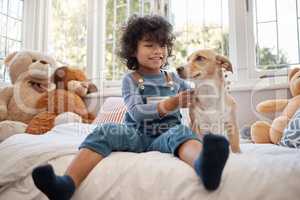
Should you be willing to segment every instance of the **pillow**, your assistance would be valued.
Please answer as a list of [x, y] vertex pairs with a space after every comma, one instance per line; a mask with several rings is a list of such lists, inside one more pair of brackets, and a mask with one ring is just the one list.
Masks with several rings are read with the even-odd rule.
[[290, 121], [287, 127], [287, 128], [284, 129], [283, 134], [283, 135], [279, 144], [282, 146], [290, 147], [295, 148], [300, 148], [300, 109], [298, 109]]
[[122, 98], [120, 97], [108, 97], [104, 102], [100, 110], [97, 115], [96, 119], [93, 122], [93, 124], [98, 123], [107, 123], [111, 122], [116, 123], [122, 123], [124, 119], [125, 114], [127, 109], [126, 108]]

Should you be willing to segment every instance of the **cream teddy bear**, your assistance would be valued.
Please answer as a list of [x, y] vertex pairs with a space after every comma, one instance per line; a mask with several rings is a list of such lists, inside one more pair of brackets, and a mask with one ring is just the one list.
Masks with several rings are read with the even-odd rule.
[[278, 117], [273, 120], [271, 124], [265, 121], [258, 121], [254, 123], [251, 127], [251, 139], [256, 143], [271, 143], [276, 144], [280, 143], [284, 133], [284, 130], [288, 125], [296, 112], [300, 107], [300, 68], [295, 68], [290, 70], [288, 75], [289, 85], [290, 90], [292, 97], [291, 99], [278, 99], [268, 100], [264, 101], [257, 105], [257, 111], [263, 114], [267, 113], [271, 113], [282, 112]]
[[9, 71], [9, 73], [12, 85], [4, 88], [0, 91], [0, 142], [8, 137], [17, 133], [21, 133], [25, 131], [27, 125], [36, 114], [40, 112], [35, 106], [37, 101], [41, 96], [50, 91], [55, 89], [55, 84], [51, 81], [51, 77], [57, 67], [57, 65], [54, 59], [38, 52], [30, 51], [22, 51], [18, 52], [15, 52], [7, 56], [4, 62]]

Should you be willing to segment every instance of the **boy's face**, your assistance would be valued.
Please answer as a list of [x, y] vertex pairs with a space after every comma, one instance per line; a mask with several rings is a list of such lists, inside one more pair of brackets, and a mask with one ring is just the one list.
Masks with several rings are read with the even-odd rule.
[[139, 64], [139, 68], [141, 68], [155, 72], [160, 70], [161, 66], [165, 64], [167, 56], [167, 46], [163, 46], [156, 42], [151, 41], [143, 39], [139, 41], [137, 47], [137, 51], [135, 55], [137, 59]]

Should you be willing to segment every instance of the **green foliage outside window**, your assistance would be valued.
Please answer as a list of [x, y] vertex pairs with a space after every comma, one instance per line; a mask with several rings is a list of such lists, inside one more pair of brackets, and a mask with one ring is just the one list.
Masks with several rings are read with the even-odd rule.
[[256, 50], [257, 52], [257, 64], [259, 69], [263, 69], [267, 70], [285, 68], [290, 66], [286, 63], [288, 63], [288, 59], [285, 53], [281, 50], [280, 49], [277, 57], [277, 54], [272, 53], [275, 51], [273, 49], [269, 48], [258, 48], [258, 46]]
[[52, 48], [54, 52], [56, 59], [63, 64], [66, 64], [76, 66], [85, 70], [87, 61], [86, 59], [87, 51], [87, 5], [88, 1], [84, 0], [52, 0], [52, 24], [51, 40]]

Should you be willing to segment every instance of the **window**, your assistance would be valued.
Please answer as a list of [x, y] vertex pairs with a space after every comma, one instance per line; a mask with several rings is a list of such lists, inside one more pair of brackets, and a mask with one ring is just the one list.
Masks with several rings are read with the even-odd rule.
[[[45, 34], [50, 33], [51, 42], [48, 49], [51, 53], [55, 53], [58, 60], [62, 63], [79, 66], [88, 66], [87, 70], [90, 76], [95, 79], [101, 76], [101, 84], [105, 79], [108, 86], [114, 82], [118, 85], [121, 78], [126, 68], [117, 55], [122, 26], [133, 13], [141, 15], [153, 13], [167, 17], [174, 26], [175, 32], [177, 38], [173, 52], [175, 56], [170, 60], [171, 66], [177, 66], [185, 61], [187, 55], [192, 51], [199, 48], [212, 48], [222, 54], [229, 56], [236, 71], [237, 79], [246, 82], [250, 79], [256, 78], [260, 76], [282, 72], [281, 68], [286, 68], [299, 63], [300, 58], [300, 11], [299, 6], [300, 0], [177, 0], [88, 0], [52, 0], [51, 25], [52, 29]], [[2, 2], [9, 2], [13, 0]]]
[[0, 81], [8, 81], [8, 77], [5, 76], [5, 70], [6, 70], [3, 62], [4, 58], [11, 52], [19, 50], [22, 46], [22, 34], [23, 12], [23, 0], [0, 0]]
[[[188, 0], [184, 1], [178, 0], [108, 0], [104, 1], [105, 7], [105, 67], [100, 70], [104, 80], [113, 81], [119, 81], [126, 70], [126, 68], [117, 55], [119, 48], [119, 41], [121, 34], [121, 29], [128, 19], [133, 14], [143, 15], [150, 14], [159, 14], [164, 16], [170, 20], [174, 25], [175, 31], [177, 38], [174, 51], [175, 55], [175, 59], [171, 60], [172, 66], [176, 66], [184, 62], [188, 53], [198, 48], [213, 48], [222, 54], [229, 55], [229, 40], [228, 17], [228, 0]], [[88, 56], [87, 47], [88, 35], [87, 30], [87, 10], [88, 4], [92, 1], [78, 0], [60, 0], [52, 0], [52, 7], [50, 29], [50, 39], [49, 50], [61, 63], [79, 66], [86, 66], [86, 60]], [[94, 73], [93, 78], [100, 76]]]
[[300, 0], [253, 0], [254, 25], [256, 58], [256, 67], [259, 69], [276, 69], [288, 67], [299, 63], [299, 59], [300, 51], [299, 46], [300, 44], [299, 39], [300, 11], [299, 6]]
[[60, 64], [69, 65], [81, 68], [86, 70], [87, 60], [87, 11], [88, 1], [84, 0], [51, 0], [50, 24], [49, 47], [49, 53], [53, 55]]
[[123, 75], [126, 68], [121, 62], [117, 55], [117, 51], [119, 48], [119, 43], [121, 32], [122, 27], [126, 22], [129, 17], [133, 14], [145, 15], [150, 13], [153, 11], [154, 7], [155, 0], [107, 0], [106, 5], [106, 43], [105, 68], [103, 72], [105, 80], [120, 80]]
[[106, 57], [106, 67], [104, 72], [106, 80], [119, 80], [122, 76], [126, 68], [124, 66], [120, 61], [116, 53], [119, 48], [117, 45], [120, 38], [121, 33], [120, 31], [122, 26], [126, 21], [130, 15], [134, 13], [142, 15], [152, 13], [159, 14], [167, 17], [174, 26], [176, 38], [176, 41], [173, 52], [175, 55], [169, 62], [174, 66], [184, 63], [188, 54], [195, 49], [204, 48], [212, 48], [221, 53], [229, 56], [229, 40], [228, 17], [228, 0], [188, 0], [184, 1], [180, 0], [150, 0], [146, 1], [136, 0], [108, 0], [106, 7]]
[[175, 57], [173, 61], [173, 65], [176, 66], [180, 65], [186, 61], [186, 58], [193, 50], [207, 48], [214, 49], [218, 52], [224, 55], [229, 55], [229, 40], [228, 17], [228, 0], [188, 0], [184, 1], [180, 0], [171, 0], [170, 18], [174, 26], [176, 38], [174, 49]]

